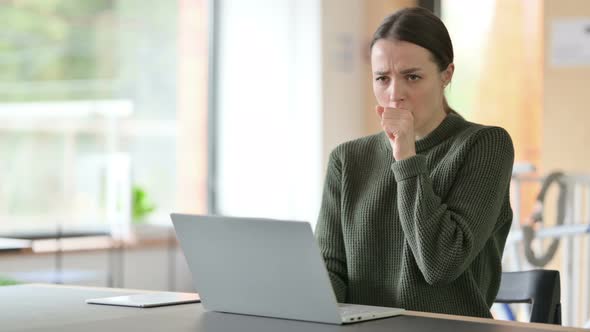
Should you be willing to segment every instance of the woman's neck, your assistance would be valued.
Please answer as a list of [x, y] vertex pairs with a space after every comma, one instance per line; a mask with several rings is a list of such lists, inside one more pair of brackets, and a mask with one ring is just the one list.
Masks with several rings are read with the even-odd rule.
[[438, 127], [443, 121], [446, 118], [447, 114], [444, 110], [445, 109], [442, 109], [438, 112], [436, 112], [432, 119], [426, 124], [420, 128], [416, 128], [415, 133], [415, 139], [417, 140], [421, 139], [425, 137]]

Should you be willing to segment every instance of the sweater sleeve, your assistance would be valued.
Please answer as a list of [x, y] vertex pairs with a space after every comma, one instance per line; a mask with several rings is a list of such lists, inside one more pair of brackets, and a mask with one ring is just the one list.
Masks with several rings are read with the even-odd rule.
[[501, 128], [493, 127], [482, 130], [467, 153], [448, 194], [444, 202], [434, 193], [425, 157], [420, 155], [393, 163], [392, 168], [398, 187], [398, 206], [401, 223], [405, 238], [426, 281], [431, 285], [451, 283], [463, 273], [482, 249], [492, 234], [503, 205], [509, 186], [514, 158], [514, 150], [509, 134]]
[[345, 302], [347, 294], [347, 285], [348, 281], [345, 250], [342, 230], [341, 225], [341, 212], [340, 208], [341, 194], [341, 164], [334, 150], [330, 155], [320, 211], [315, 233], [321, 253], [328, 271], [331, 282], [338, 302]]

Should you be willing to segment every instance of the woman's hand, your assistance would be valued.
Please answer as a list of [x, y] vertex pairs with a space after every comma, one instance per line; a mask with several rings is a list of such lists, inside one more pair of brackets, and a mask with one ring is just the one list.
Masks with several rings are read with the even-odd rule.
[[406, 159], [416, 155], [415, 146], [414, 121], [413, 115], [410, 111], [403, 109], [385, 108], [381, 106], [376, 106], [376, 111], [381, 119], [381, 126], [386, 133], [393, 151], [393, 156], [397, 161]]

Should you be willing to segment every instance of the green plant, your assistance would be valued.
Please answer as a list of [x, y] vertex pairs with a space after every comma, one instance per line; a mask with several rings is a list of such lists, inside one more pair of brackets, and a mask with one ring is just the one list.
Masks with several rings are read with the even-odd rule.
[[132, 193], [132, 211], [133, 223], [141, 223], [145, 222], [145, 218], [157, 208], [153, 203], [149, 201], [148, 196], [145, 190], [138, 186], [133, 186]]
[[19, 284], [16, 280], [8, 279], [9, 278], [4, 278], [0, 277], [0, 286], [4, 286], [15, 285]]

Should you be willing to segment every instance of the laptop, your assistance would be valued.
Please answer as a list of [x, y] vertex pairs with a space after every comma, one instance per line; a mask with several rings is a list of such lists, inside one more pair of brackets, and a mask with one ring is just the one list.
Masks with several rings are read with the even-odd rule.
[[306, 222], [212, 216], [204, 216], [181, 214], [172, 214], [171, 218], [179, 241], [192, 275], [195, 288], [198, 292], [205, 310], [336, 324], [344, 324], [399, 315], [405, 309], [337, 303], [330, 280], [310, 225]]

